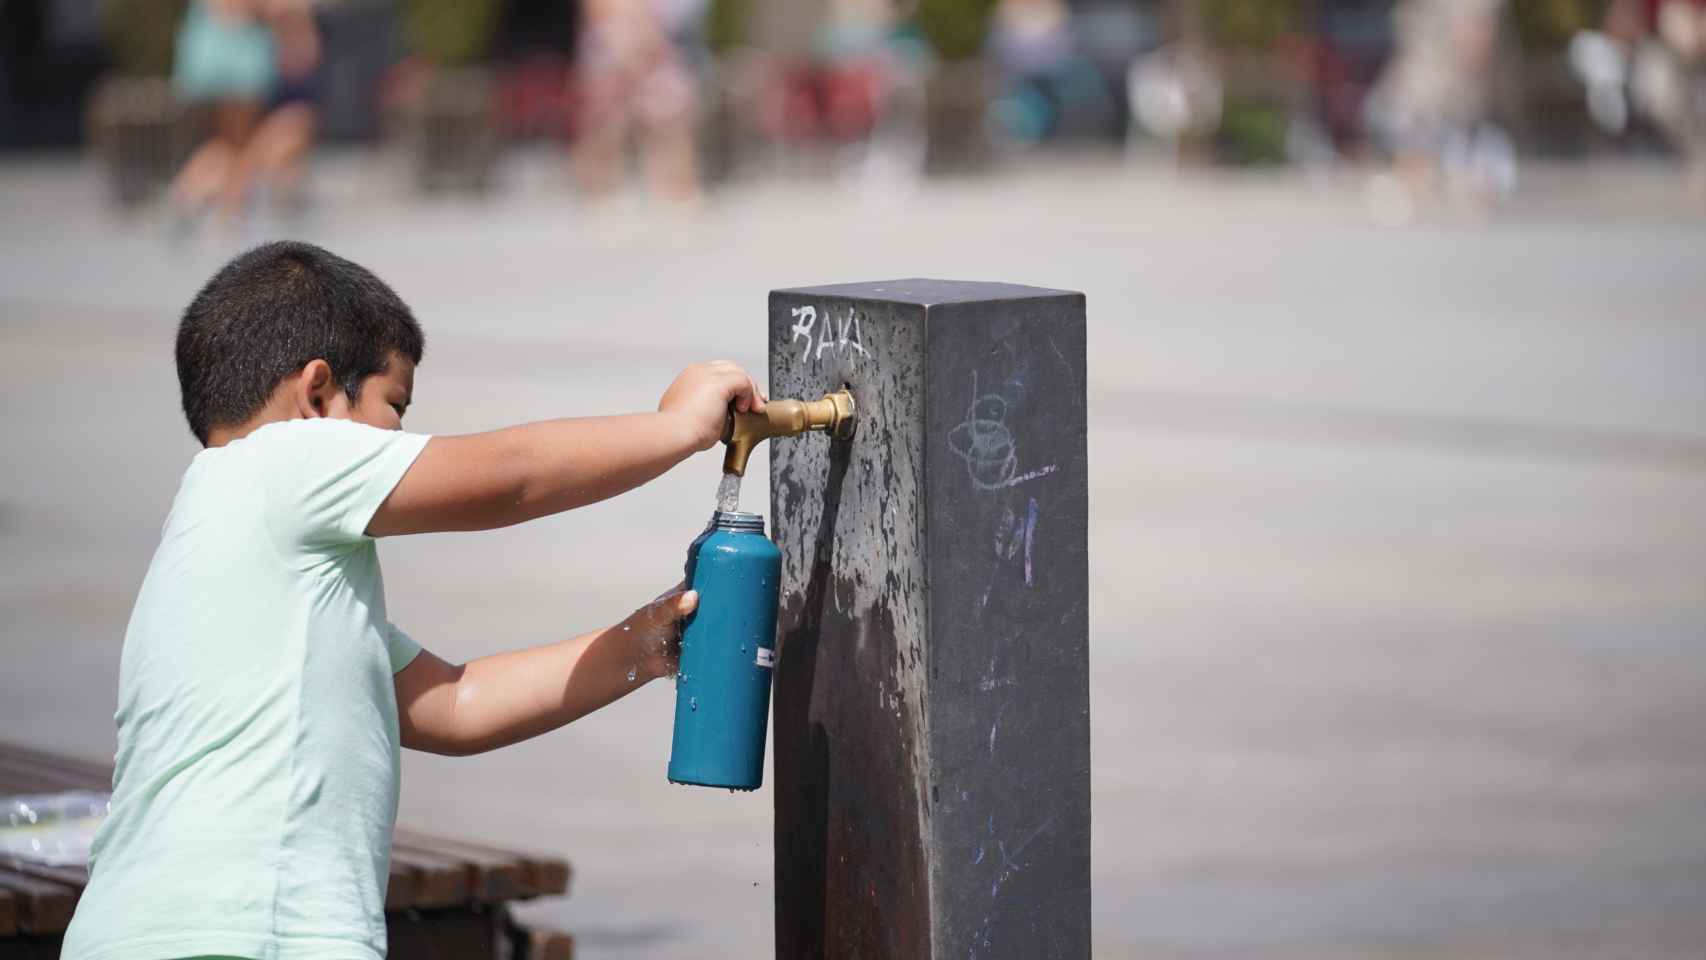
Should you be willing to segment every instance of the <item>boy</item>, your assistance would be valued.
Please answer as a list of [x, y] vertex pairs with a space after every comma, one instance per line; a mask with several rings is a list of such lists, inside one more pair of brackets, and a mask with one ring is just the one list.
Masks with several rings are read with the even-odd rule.
[[614, 626], [559, 643], [451, 666], [425, 650], [389, 622], [373, 537], [433, 531], [492, 529], [579, 507], [632, 489], [718, 441], [730, 406], [762, 410], [764, 398], [747, 374], [730, 362], [690, 366], [664, 393], [656, 413], [535, 423], [482, 434], [432, 438], [400, 431], [424, 339], [408, 308], [371, 272], [308, 244], [275, 242], [235, 258], [200, 291], [182, 318], [175, 349], [185, 415], [204, 448], [186, 470], [127, 629], [120, 674], [118, 744], [111, 811], [92, 848], [91, 878], [63, 944], [64, 960], [165, 960], [212, 955], [270, 960], [378, 960], [386, 951], [383, 903], [397, 798], [399, 746], [452, 755], [489, 750], [555, 729], [674, 669], [676, 623], [696, 608], [697, 595], [675, 589]]

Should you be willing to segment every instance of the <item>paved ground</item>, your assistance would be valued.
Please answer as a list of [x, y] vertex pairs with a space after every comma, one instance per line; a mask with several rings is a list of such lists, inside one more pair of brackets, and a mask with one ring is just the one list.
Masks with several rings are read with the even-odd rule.
[[[775, 286], [917, 275], [1011, 280], [1086, 290], [1091, 308], [1095, 933], [1098, 957], [1697, 957], [1706, 922], [1706, 228], [1675, 208], [1665, 172], [1642, 168], [1539, 171], [1514, 210], [1486, 225], [1448, 216], [1398, 233], [1368, 226], [1352, 190], [1287, 178], [1177, 180], [1157, 171], [1081, 164], [886, 198], [809, 183], [739, 187], [690, 224], [631, 203], [592, 213], [542, 187], [552, 171], [536, 166], [497, 205], [407, 205], [383, 166], [343, 161], [301, 232], [377, 269], [414, 304], [430, 335], [410, 426], [443, 433], [553, 415], [647, 408], [679, 365], [714, 353], [761, 366], [764, 292]], [[80, 168], [43, 165], [0, 170], [0, 735], [95, 756], [109, 751], [117, 658], [128, 609], [192, 442], [179, 420], [169, 346], [176, 312], [237, 241], [208, 235], [174, 247], [156, 222], [105, 217]], [[771, 945], [770, 799], [667, 787], [669, 688], [659, 684], [568, 730], [482, 759], [407, 759], [402, 818], [417, 825], [567, 851], [579, 868], [573, 898], [531, 911], [578, 932], [586, 958], [767, 956]], [[717, 468], [710, 456], [619, 502], [495, 535], [423, 537], [384, 546], [392, 610], [416, 636], [452, 659], [553, 638], [615, 617], [668, 584], [711, 503]]]

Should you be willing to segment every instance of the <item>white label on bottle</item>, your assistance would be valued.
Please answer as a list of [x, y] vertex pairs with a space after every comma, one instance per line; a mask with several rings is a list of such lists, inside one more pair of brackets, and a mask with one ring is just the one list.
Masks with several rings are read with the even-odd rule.
[[756, 648], [756, 653], [755, 662], [757, 666], [764, 668], [774, 668], [775, 662], [775, 653], [773, 649], [760, 646]]

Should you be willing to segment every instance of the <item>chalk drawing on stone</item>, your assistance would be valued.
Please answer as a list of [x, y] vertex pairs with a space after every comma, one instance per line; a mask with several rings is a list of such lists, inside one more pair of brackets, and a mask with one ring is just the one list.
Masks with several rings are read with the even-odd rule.
[[965, 419], [950, 431], [948, 441], [951, 451], [966, 464], [968, 476], [975, 490], [992, 491], [1015, 486], [1054, 473], [1058, 467], [1052, 464], [1018, 475], [1017, 443], [1006, 423], [1008, 400], [998, 393], [980, 394], [974, 369], [971, 402]]
[[[1000, 862], [995, 868], [995, 873], [990, 889], [992, 908], [998, 900], [1003, 886], [1015, 875], [1030, 865], [1029, 860], [1019, 859], [1026, 849], [1055, 823], [1058, 815], [1051, 815], [1009, 850], [1005, 840], [997, 835], [992, 814], [986, 824], [986, 833], [994, 842]], [[999, 909], [995, 913], [984, 915], [968, 954], [969, 960], [976, 960], [980, 948], [990, 948], [995, 916], [999, 916]], [[980, 844], [974, 865], [981, 865], [984, 858], [984, 846]]]

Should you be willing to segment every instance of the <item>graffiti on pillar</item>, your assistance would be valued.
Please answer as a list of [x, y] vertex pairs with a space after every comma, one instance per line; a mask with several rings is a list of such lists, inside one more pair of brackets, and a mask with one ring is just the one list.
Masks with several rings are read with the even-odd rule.
[[[978, 373], [973, 369], [971, 399], [964, 419], [950, 430], [946, 440], [952, 453], [965, 464], [968, 479], [975, 492], [1004, 491], [1058, 472], [1058, 465], [1052, 463], [1021, 471], [1019, 441], [1007, 423], [1011, 405], [1023, 402], [1023, 378], [1018, 375], [1006, 385], [1016, 399], [1010, 399], [1005, 393], [980, 391]], [[977, 606], [980, 612], [986, 607], [1001, 570], [1022, 566], [1024, 586], [1031, 587], [1035, 584], [1034, 548], [1041, 509], [1036, 498], [1030, 497], [1022, 515], [1007, 506], [993, 531], [995, 562]]]
[[849, 309], [847, 316], [837, 322], [833, 316], [825, 315], [821, 327], [817, 325], [818, 313], [815, 307], [807, 305], [791, 309], [790, 313], [794, 320], [791, 330], [791, 345], [804, 338], [805, 344], [802, 360], [815, 359], [821, 362], [826, 351], [836, 355], [854, 355], [869, 359], [870, 355], [862, 340], [859, 318], [856, 310]]
[[[1028, 498], [1027, 508], [1023, 516], [1017, 515], [1010, 507], [1005, 510], [994, 531], [994, 552], [996, 560], [977, 606], [980, 613], [987, 605], [1001, 570], [1008, 566], [1019, 566], [1022, 560], [1024, 586], [1029, 588], [1034, 586], [1033, 554], [1040, 509], [1036, 498]], [[992, 689], [987, 685], [980, 685], [983, 690]], [[986, 678], [985, 683], [993, 683], [992, 678]]]
[[[994, 816], [990, 814], [986, 821], [985, 831], [987, 839], [978, 846], [973, 865], [983, 865], [992, 845], [999, 862], [993, 864], [994, 874], [990, 890], [991, 907], [998, 902], [1003, 886], [1017, 874], [1031, 865], [1029, 859], [1023, 857], [1024, 852], [1055, 823], [1058, 815], [1050, 815], [1038, 826], [1017, 840], [1010, 849], [1005, 839], [998, 834]], [[981, 948], [992, 947], [993, 919], [999, 914], [986, 914], [973, 938], [967, 960], [976, 960]]]
[[812, 333], [817, 317], [817, 312], [815, 307], [808, 305], [791, 309], [790, 313], [794, 321], [791, 330], [791, 337], [790, 344], [796, 342], [803, 337], [806, 339], [806, 349], [801, 359], [809, 359], [811, 354]]
[[980, 491], [994, 491], [1016, 486], [1056, 472], [1057, 466], [1052, 463], [1020, 474], [1017, 443], [1006, 423], [1008, 400], [999, 393], [979, 394], [977, 374], [974, 369], [972, 376], [972, 399], [965, 419], [950, 431], [947, 442], [953, 453], [964, 462], [973, 488]]
[[1017, 564], [1022, 553], [1024, 572], [1024, 581], [1027, 587], [1033, 585], [1033, 571], [1032, 560], [1036, 528], [1040, 512], [1036, 498], [1030, 498], [1024, 516], [1017, 515], [1010, 506], [1004, 510], [1003, 518], [997, 523], [995, 534], [995, 553], [998, 559]]

